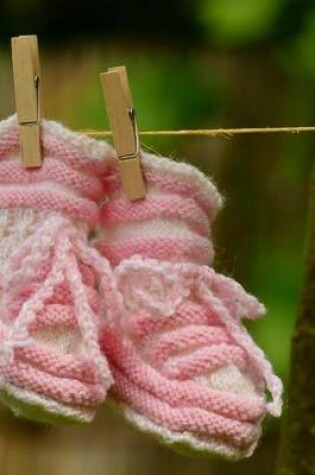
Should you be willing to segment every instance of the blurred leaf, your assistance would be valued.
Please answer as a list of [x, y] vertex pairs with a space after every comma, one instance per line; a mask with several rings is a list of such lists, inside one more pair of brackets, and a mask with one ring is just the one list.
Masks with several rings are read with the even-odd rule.
[[309, 13], [306, 19], [304, 27], [300, 35], [296, 41], [292, 41], [289, 46], [281, 51], [280, 56], [280, 60], [290, 74], [295, 77], [299, 77], [308, 80], [315, 81], [315, 57], [314, 53], [315, 35], [315, 7]]
[[231, 45], [241, 44], [262, 39], [266, 37], [275, 23], [281, 11], [281, 7], [285, 4], [287, 0], [203, 0], [200, 5], [200, 9], [199, 13], [201, 23], [208, 29], [208, 34], [220, 43]]

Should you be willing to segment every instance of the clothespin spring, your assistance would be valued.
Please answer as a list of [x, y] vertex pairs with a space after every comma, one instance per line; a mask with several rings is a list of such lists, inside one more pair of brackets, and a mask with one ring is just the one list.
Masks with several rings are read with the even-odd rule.
[[130, 118], [132, 124], [132, 128], [134, 133], [135, 151], [131, 153], [127, 154], [123, 154], [119, 155], [119, 159], [122, 160], [134, 159], [138, 157], [139, 157], [140, 149], [139, 137], [137, 120], [136, 117], [136, 112], [134, 108], [132, 108], [128, 110], [128, 115]]

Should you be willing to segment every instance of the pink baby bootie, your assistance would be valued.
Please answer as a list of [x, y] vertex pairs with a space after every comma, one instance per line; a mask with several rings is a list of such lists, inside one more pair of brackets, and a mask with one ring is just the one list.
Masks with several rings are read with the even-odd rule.
[[107, 390], [112, 383], [112, 377], [105, 356], [101, 353], [98, 341], [99, 317], [101, 304], [97, 286], [106, 290], [108, 301], [106, 310], [110, 316], [111, 277], [109, 264], [88, 245], [88, 235], [99, 218], [98, 204], [104, 195], [103, 185], [98, 177], [107, 172], [110, 149], [107, 145], [70, 132], [57, 123], [48, 121], [43, 123], [43, 136], [44, 160], [41, 168], [25, 169], [21, 162], [16, 118], [12, 117], [0, 123], [0, 310], [0, 397], [18, 415], [45, 422], [73, 421], [86, 422], [92, 420], [96, 408], [104, 401]]
[[264, 313], [264, 306], [233, 280], [217, 273], [207, 265], [213, 259], [213, 249], [209, 234], [210, 225], [221, 206], [221, 198], [213, 183], [194, 167], [143, 153], [142, 165], [146, 183], [146, 200], [131, 202], [127, 200], [121, 187], [118, 174], [113, 170], [105, 179], [109, 201], [102, 205], [99, 236], [94, 244], [114, 267], [114, 274], [124, 308], [119, 318], [108, 322], [101, 332], [101, 344], [115, 380], [110, 395], [128, 420], [144, 431], [155, 435], [165, 443], [180, 449], [221, 455], [234, 459], [251, 455], [260, 436], [262, 419], [267, 412], [279, 417], [281, 410], [282, 385], [263, 353], [254, 343], [241, 322], [241, 318], [256, 318]]

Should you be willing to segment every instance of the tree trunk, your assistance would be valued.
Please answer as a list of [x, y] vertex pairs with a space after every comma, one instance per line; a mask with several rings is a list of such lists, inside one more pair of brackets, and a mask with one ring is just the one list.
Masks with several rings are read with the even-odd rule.
[[284, 418], [278, 463], [276, 473], [278, 475], [304, 475], [315, 474], [315, 166], [314, 169], [310, 188], [308, 236], [306, 263], [306, 269], [299, 313], [291, 344], [291, 365], [288, 398], [289, 402]]

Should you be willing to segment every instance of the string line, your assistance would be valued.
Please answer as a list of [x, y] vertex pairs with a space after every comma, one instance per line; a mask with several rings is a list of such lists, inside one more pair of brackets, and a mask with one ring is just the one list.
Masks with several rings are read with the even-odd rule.
[[[246, 128], [235, 128], [197, 129], [169, 130], [163, 130], [139, 131], [139, 136], [203, 136], [216, 137], [231, 138], [236, 135], [245, 134], [256, 134], [279, 133], [286, 133], [297, 134], [307, 132], [315, 132], [315, 126], [296, 126], [294, 127], [268, 127]], [[84, 130], [78, 130], [86, 135], [97, 138], [104, 138], [113, 136], [111, 131], [103, 131], [88, 129]]]

